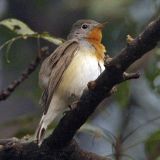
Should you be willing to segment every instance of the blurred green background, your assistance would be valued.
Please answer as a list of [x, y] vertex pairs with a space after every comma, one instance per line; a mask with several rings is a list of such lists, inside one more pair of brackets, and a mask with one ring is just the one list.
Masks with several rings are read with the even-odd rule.
[[[142, 160], [146, 159], [151, 160], [156, 160], [160, 159], [160, 127], [160, 48], [157, 47], [140, 60], [130, 67], [129, 71], [139, 71], [141, 74], [141, 78], [137, 80], [133, 80], [122, 84], [118, 87], [118, 93], [105, 101], [96, 111], [85, 126], [82, 127], [76, 138], [79, 143], [84, 149], [95, 152], [102, 155], [109, 156], [114, 159], [118, 159], [127, 160], [131, 159]], [[107, 21], [108, 23], [103, 33], [103, 42], [107, 48], [107, 51], [110, 56], [116, 55], [126, 44], [126, 37], [128, 34], [135, 38], [141, 32], [148, 23], [160, 15], [160, 0], [71, 0], [34, 0], [30, 1], [22, 0], [0, 0], [0, 19], [3, 20], [7, 18], [15, 18], [24, 22], [36, 32], [41, 33], [46, 31], [57, 37], [65, 38], [69, 32], [72, 25], [77, 19], [93, 19], [102, 22]], [[20, 85], [12, 95], [6, 100], [0, 102], [0, 138], [6, 138], [14, 136], [22, 137], [28, 134], [33, 134], [41, 116], [42, 109], [38, 103], [41, 93], [38, 84], [38, 75], [39, 67], [25, 82]], [[20, 74], [36, 56], [38, 51], [37, 39], [28, 39], [26, 40], [19, 40], [15, 42], [7, 53], [6, 49], [0, 50], [0, 90], [5, 89], [13, 80], [17, 79]], [[16, 34], [1, 26], [0, 29], [0, 46], [5, 42], [15, 36]], [[41, 40], [40, 47], [48, 46], [51, 53], [56, 46], [51, 43]], [[6, 62], [8, 58], [10, 63]]]

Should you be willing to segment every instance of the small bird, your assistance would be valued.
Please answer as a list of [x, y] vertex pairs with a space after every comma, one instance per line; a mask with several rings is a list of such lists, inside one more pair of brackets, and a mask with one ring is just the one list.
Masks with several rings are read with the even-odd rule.
[[38, 127], [36, 133], [36, 139], [39, 146], [42, 143], [44, 136], [45, 131], [48, 125], [64, 112], [65, 110], [75, 102], [78, 101], [82, 94], [84, 89], [87, 87], [88, 82], [96, 79], [101, 73], [104, 69], [104, 64], [105, 54], [106, 50], [104, 46], [101, 42], [102, 38], [102, 29], [104, 26], [104, 24], [91, 20], [82, 19], [73, 24], [71, 31], [68, 36], [66, 41], [61, 45], [48, 57], [42, 63], [39, 75], [39, 81], [40, 87], [44, 90], [41, 99], [41, 104], [44, 108], [44, 111]]

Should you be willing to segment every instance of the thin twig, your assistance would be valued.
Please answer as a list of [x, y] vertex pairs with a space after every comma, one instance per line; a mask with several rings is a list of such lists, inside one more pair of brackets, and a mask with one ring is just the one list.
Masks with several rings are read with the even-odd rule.
[[30, 74], [36, 69], [40, 62], [40, 58], [38, 57], [36, 57], [34, 61], [31, 63], [29, 65], [25, 71], [23, 72], [22, 73], [20, 77], [16, 80], [15, 80], [9, 85], [8, 86], [8, 87], [0, 92], [0, 101], [4, 100], [9, 97], [18, 86], [26, 79], [27, 79]]
[[17, 80], [15, 80], [9, 84], [7, 88], [1, 91], [0, 92], [0, 101], [7, 99], [14, 91], [23, 81], [27, 79], [32, 72], [34, 72], [37, 67], [40, 63], [42, 59], [45, 59], [43, 58], [47, 55], [46, 53], [48, 48], [44, 47], [40, 50], [42, 52], [40, 53], [39, 54], [35, 59], [35, 60], [31, 62], [27, 68], [28, 69], [25, 69]]

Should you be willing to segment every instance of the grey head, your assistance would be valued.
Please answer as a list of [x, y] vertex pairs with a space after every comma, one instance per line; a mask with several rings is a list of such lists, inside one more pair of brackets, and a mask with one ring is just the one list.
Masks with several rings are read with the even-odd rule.
[[87, 37], [88, 34], [94, 27], [102, 25], [100, 23], [93, 20], [87, 19], [83, 19], [76, 21], [72, 26], [72, 28], [68, 36], [67, 35], [67, 39], [69, 39], [78, 38], [78, 39]]

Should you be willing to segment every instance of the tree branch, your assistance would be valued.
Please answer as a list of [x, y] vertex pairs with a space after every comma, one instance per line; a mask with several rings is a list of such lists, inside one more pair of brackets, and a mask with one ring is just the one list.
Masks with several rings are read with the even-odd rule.
[[[36, 143], [33, 142], [29, 143], [22, 143], [21, 140], [15, 139], [7, 139], [7, 140], [2, 140], [3, 145], [0, 144], [0, 159], [5, 160], [15, 160], [19, 159], [28, 160], [69, 160], [110, 160], [109, 158], [100, 156], [94, 153], [88, 152], [83, 150], [79, 148], [78, 144], [73, 140], [71, 142], [68, 146], [63, 148], [63, 149], [56, 150], [56, 148], [53, 152], [53, 149], [48, 147], [47, 145], [43, 145], [43, 147], [39, 148]], [[5, 145], [4, 143], [6, 141]]]
[[47, 52], [47, 48], [46, 47], [42, 47], [44, 48], [41, 48], [39, 52], [40, 52], [38, 56], [36, 57], [34, 61], [30, 63], [28, 67], [25, 69], [17, 80], [15, 80], [9, 84], [7, 88], [1, 91], [0, 92], [0, 101], [7, 99], [14, 91], [23, 81], [27, 79], [30, 74], [35, 71], [36, 67], [37, 68], [41, 61], [42, 60], [43, 60], [45, 56], [46, 58], [47, 53], [45, 52]]

